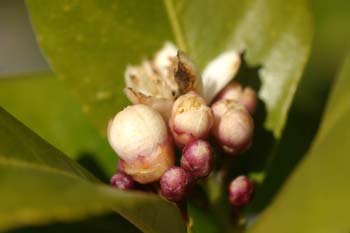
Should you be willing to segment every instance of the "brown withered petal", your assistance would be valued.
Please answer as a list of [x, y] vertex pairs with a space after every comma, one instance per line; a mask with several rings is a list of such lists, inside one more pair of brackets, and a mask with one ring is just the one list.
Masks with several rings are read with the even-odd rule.
[[151, 107], [160, 113], [165, 120], [169, 119], [172, 106], [174, 102], [172, 99], [167, 99], [165, 98], [152, 96], [144, 94], [141, 92], [137, 91], [132, 88], [129, 87], [124, 89], [124, 92], [129, 100], [134, 104], [140, 104], [147, 105]]
[[179, 51], [178, 51], [175, 62], [173, 62], [174, 68], [174, 74], [175, 80], [178, 85], [179, 91], [179, 95], [185, 94], [190, 91], [196, 91], [197, 93], [201, 93], [202, 91], [202, 81], [197, 69], [192, 61], [183, 52]]

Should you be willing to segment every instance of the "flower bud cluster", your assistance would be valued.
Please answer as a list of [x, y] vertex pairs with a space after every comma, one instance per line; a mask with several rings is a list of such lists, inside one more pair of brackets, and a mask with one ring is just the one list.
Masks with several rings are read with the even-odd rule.
[[[163, 56], [157, 57], [155, 64], [159, 70], [154, 74], [149, 72], [145, 75], [138, 77], [139, 73], [146, 72], [146, 66], [129, 69], [127, 79], [134, 89], [130, 88], [126, 92], [130, 100], [135, 97], [134, 104], [127, 107], [117, 114], [110, 122], [108, 128], [108, 139], [112, 148], [119, 156], [118, 172], [111, 178], [111, 185], [119, 189], [125, 190], [134, 189], [139, 186], [159, 182], [160, 192], [166, 199], [176, 202], [183, 201], [193, 183], [210, 175], [214, 168], [214, 148], [221, 148], [216, 154], [223, 152], [227, 155], [235, 155], [243, 153], [251, 146], [254, 128], [254, 123], [251, 115], [254, 111], [256, 106], [256, 93], [251, 87], [242, 88], [240, 84], [232, 82], [226, 85], [221, 92], [215, 89], [216, 97], [207, 90], [202, 90], [201, 86], [205, 87], [197, 78], [199, 73], [193, 69], [194, 65], [184, 54], [179, 52], [171, 58], [167, 51], [165, 64], [158, 60]], [[234, 206], [242, 206], [248, 203], [252, 194], [253, 187], [248, 178], [241, 176], [230, 183], [229, 190], [229, 201]], [[158, 80], [165, 76], [169, 79], [161, 82], [168, 83], [176, 93], [171, 99], [167, 97], [169, 91], [164, 91], [159, 87], [153, 96], [141, 94], [140, 90], [136, 92], [138, 78], [143, 77], [142, 81], [146, 86], [148, 76]], [[175, 146], [182, 151], [179, 164], [175, 164]], [[161, 102], [166, 100], [167, 108], [154, 107]], [[217, 68], [216, 61], [213, 71], [209, 72], [210, 76], [215, 76]], [[230, 53], [223, 57], [228, 61]], [[168, 48], [170, 54], [174, 54], [173, 50]], [[214, 98], [213, 104], [207, 104]], [[164, 93], [158, 97], [156, 93]], [[224, 73], [228, 75], [234, 71]]]

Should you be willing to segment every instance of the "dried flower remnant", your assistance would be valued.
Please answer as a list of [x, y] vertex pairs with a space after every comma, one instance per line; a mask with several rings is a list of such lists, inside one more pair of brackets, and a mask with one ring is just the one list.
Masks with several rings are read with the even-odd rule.
[[166, 169], [174, 165], [174, 157], [171, 139], [164, 121], [158, 112], [145, 105], [134, 105], [126, 108], [117, 114], [110, 124], [108, 132], [108, 138], [112, 147], [123, 161], [123, 168], [124, 172], [132, 177], [136, 181], [140, 183], [148, 183], [158, 180]]
[[167, 42], [161, 50], [157, 53], [152, 61], [145, 60], [141, 66], [128, 66], [125, 73], [125, 79], [126, 87], [124, 91], [129, 100], [134, 104], [144, 104], [150, 106], [162, 114], [165, 119], [168, 119], [172, 105], [176, 98], [185, 93], [191, 90], [201, 92], [202, 86], [202, 82], [194, 64], [185, 54], [180, 51], [171, 43]]
[[183, 152], [181, 158], [181, 167], [185, 169], [189, 173], [190, 173], [193, 178], [200, 178], [205, 177], [209, 175], [213, 168], [214, 160], [213, 151], [210, 144], [203, 140], [195, 140], [184, 147]]
[[164, 197], [171, 201], [178, 202], [184, 199], [187, 193], [190, 181], [190, 177], [186, 171], [183, 168], [179, 167], [173, 167], [169, 169], [168, 169], [161, 178], [160, 182], [161, 192]]
[[245, 205], [249, 203], [252, 197], [254, 190], [254, 186], [252, 181], [250, 181], [248, 177], [241, 175], [243, 176], [239, 176], [233, 180], [231, 182], [229, 186], [229, 200], [231, 205], [236, 207], [240, 207]]
[[213, 123], [213, 115], [211, 110], [206, 104], [204, 99], [195, 92], [192, 91], [188, 93], [179, 97], [175, 102], [172, 109], [171, 116], [169, 122], [169, 126], [175, 141], [178, 146], [182, 147], [186, 145], [192, 141], [196, 139], [204, 139], [208, 137]]
[[226, 153], [231, 154], [237, 154], [241, 153], [245, 151], [250, 147], [252, 140], [254, 128], [254, 123], [252, 118], [247, 110], [242, 105], [237, 102], [230, 100], [221, 100], [212, 104], [212, 108], [214, 115], [215, 120], [212, 132], [217, 141], [219, 145]]
[[202, 81], [196, 67], [189, 57], [186, 56], [184, 52], [179, 51], [177, 54], [176, 59], [174, 59], [174, 78], [178, 86], [179, 91], [180, 95], [188, 93], [190, 91], [194, 91], [197, 93], [201, 94], [202, 92]]

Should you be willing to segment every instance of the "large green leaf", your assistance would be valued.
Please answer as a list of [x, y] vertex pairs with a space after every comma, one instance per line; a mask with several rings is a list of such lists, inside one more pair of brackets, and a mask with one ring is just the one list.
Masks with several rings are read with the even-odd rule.
[[71, 96], [60, 80], [56, 79], [52, 74], [31, 74], [29, 75], [19, 75], [7, 77], [2, 76], [0, 79], [0, 106], [6, 109], [18, 118], [23, 123], [61, 151], [72, 158], [81, 160], [83, 162], [86, 160], [91, 160], [95, 163], [95, 167], [100, 166], [103, 168], [105, 175], [111, 175], [115, 170], [117, 158], [106, 142], [90, 124], [82, 112], [79, 104]]
[[349, 137], [350, 139], [350, 101], [348, 88], [350, 85], [350, 57], [348, 57], [341, 68], [339, 75], [332, 92], [323, 121], [322, 125], [310, 151], [290, 178], [271, 206], [264, 212], [250, 232], [254, 233], [265, 232], [305, 232], [309, 233], [336, 232], [348, 232], [350, 219], [348, 212], [350, 205], [349, 197], [350, 195], [350, 189], [346, 182], [350, 179], [350, 172], [348, 166], [350, 162], [349, 154], [350, 150]]
[[146, 1], [102, 1], [98, 0], [80, 1], [58, 1], [28, 0], [27, 3], [38, 40], [53, 68], [61, 79], [67, 80], [81, 99], [86, 113], [91, 117], [100, 130], [104, 132], [109, 119], [126, 104], [122, 91], [124, 70], [128, 63], [139, 63], [145, 56], [150, 56], [168, 40], [175, 42], [181, 49], [186, 50], [202, 69], [206, 63], [225, 50], [233, 48], [246, 52], [245, 57], [250, 65], [263, 65], [260, 70], [261, 86], [259, 93], [267, 108], [266, 128], [279, 136], [284, 124], [289, 107], [309, 53], [311, 38], [311, 21], [307, 0], [286, 1], [272, 0], [253, 0], [249, 1], [233, 0], [205, 1], [201, 0], [187, 1], [158, 0]]
[[0, 207], [0, 230], [26, 225], [44, 223], [60, 220], [65, 221], [79, 219], [93, 215], [109, 212], [113, 209], [145, 232], [185, 232], [185, 227], [180, 214], [175, 205], [154, 195], [138, 192], [128, 192], [118, 191], [108, 186], [96, 182], [95, 178], [73, 161], [36, 135], [1, 108], [0, 109], [0, 197], [2, 201]]

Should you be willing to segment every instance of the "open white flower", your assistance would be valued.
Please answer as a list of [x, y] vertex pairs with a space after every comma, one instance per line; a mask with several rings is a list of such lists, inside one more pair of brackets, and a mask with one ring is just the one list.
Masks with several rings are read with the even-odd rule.
[[177, 97], [190, 91], [194, 91], [203, 96], [207, 103], [211, 103], [214, 97], [233, 79], [237, 72], [241, 63], [239, 53], [233, 50], [227, 51], [221, 54], [207, 65], [201, 76], [194, 64], [185, 54], [180, 51], [170, 42], [166, 42], [162, 49], [158, 51], [152, 61], [147, 60], [138, 66], [134, 66], [128, 65], [125, 74], [125, 79], [126, 85], [125, 92], [129, 100], [134, 104], [144, 104], [150, 106], [162, 114], [165, 119], [168, 119], [173, 104]]

